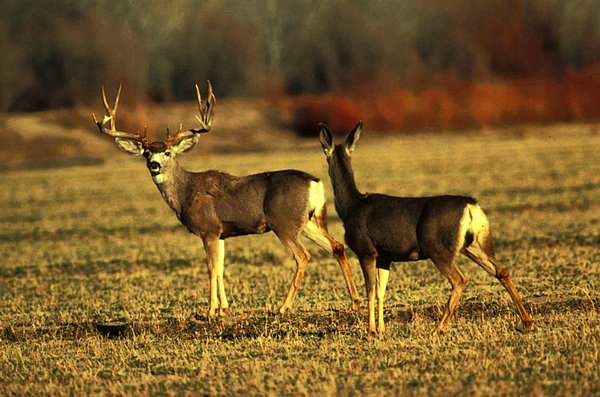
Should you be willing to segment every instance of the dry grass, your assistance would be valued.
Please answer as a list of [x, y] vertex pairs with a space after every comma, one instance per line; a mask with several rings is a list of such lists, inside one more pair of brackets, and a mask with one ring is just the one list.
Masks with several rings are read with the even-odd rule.
[[[432, 135], [403, 138], [374, 138], [367, 127], [354, 159], [360, 188], [404, 195], [455, 193], [478, 195], [493, 224], [500, 260], [509, 268], [536, 322], [534, 333], [523, 335], [511, 329], [518, 319], [509, 298], [497, 282], [474, 265], [462, 260], [460, 265], [470, 281], [447, 336], [430, 336], [450, 292], [447, 283], [428, 261], [396, 265], [392, 268], [386, 310], [389, 333], [385, 340], [365, 341], [366, 313], [353, 314], [340, 271], [333, 260], [312, 245], [313, 259], [293, 313], [284, 317], [274, 315], [293, 273], [293, 263], [272, 234], [227, 240], [225, 278], [233, 316], [209, 323], [203, 316], [208, 307], [207, 278], [200, 241], [185, 231], [162, 201], [141, 163], [121, 155], [101, 166], [2, 173], [0, 232], [0, 386], [1, 394], [215, 394], [276, 395], [451, 394], [484, 395], [527, 394], [590, 395], [600, 393], [599, 358], [599, 289], [600, 137], [583, 128], [557, 127], [519, 136], [460, 136]], [[326, 179], [326, 165], [316, 140], [309, 149], [251, 154], [188, 155], [181, 160], [191, 169], [219, 168], [238, 175], [273, 168], [301, 168]], [[119, 320], [132, 324], [122, 337], [108, 339], [97, 332], [94, 323]], [[344, 232], [330, 204], [330, 229], [339, 238]], [[364, 285], [355, 257], [351, 258], [359, 289]]]

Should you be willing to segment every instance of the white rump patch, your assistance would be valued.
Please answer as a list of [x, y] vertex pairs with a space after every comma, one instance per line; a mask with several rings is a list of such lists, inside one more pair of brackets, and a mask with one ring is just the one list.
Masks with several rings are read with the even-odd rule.
[[313, 212], [315, 216], [321, 216], [322, 212], [325, 205], [325, 199], [323, 183], [320, 181], [311, 181], [309, 186], [308, 203], [309, 212]]
[[460, 220], [457, 247], [457, 251], [463, 248], [465, 241], [465, 237], [468, 231], [472, 231], [474, 240], [482, 246], [489, 233], [489, 224], [485, 214], [479, 205], [475, 204], [468, 204], [463, 211], [463, 215]]
[[468, 205], [467, 208], [469, 211], [471, 219], [472, 217], [470, 228], [474, 235], [474, 240], [478, 242], [482, 247], [489, 234], [489, 223], [487, 217], [479, 205]]
[[466, 234], [470, 227], [472, 220], [470, 213], [469, 207], [472, 205], [468, 204], [463, 210], [463, 214], [460, 220], [458, 234], [458, 238], [457, 245], [454, 252], [459, 252], [463, 247], [465, 243], [465, 238]]

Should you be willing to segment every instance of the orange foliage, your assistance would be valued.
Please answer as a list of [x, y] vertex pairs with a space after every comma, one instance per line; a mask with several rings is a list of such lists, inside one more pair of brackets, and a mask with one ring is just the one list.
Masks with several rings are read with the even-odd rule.
[[534, 78], [473, 82], [447, 78], [441, 83], [425, 89], [412, 91], [403, 89], [377, 90], [373, 87], [362, 86], [359, 92], [336, 92], [320, 95], [304, 95], [286, 98], [284, 102], [293, 126], [302, 134], [315, 135], [318, 122], [325, 122], [335, 131], [347, 131], [359, 120], [363, 120], [371, 129], [383, 131], [388, 130], [400, 131], [430, 129], [441, 130], [491, 127], [525, 123], [525, 124], [595, 120], [600, 119], [600, 65], [580, 71], [569, 71], [560, 79], [548, 79]]

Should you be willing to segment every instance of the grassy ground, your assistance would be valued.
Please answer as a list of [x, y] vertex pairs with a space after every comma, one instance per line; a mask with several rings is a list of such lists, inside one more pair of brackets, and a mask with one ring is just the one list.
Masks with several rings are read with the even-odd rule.
[[[509, 297], [496, 280], [471, 263], [461, 259], [460, 268], [470, 278], [456, 316], [444, 337], [430, 335], [449, 295], [449, 285], [428, 261], [393, 265], [385, 308], [389, 335], [383, 340], [366, 341], [366, 310], [353, 314], [340, 272], [334, 260], [312, 245], [313, 258], [292, 314], [283, 317], [273, 314], [283, 299], [293, 272], [293, 263], [273, 235], [242, 237], [226, 241], [225, 279], [233, 316], [208, 323], [203, 316], [208, 307], [208, 282], [200, 240], [185, 231], [161, 199], [142, 162], [117, 154], [113, 160], [98, 166], [1, 173], [0, 210], [0, 394], [227, 394], [268, 395], [459, 394], [481, 395], [532, 394], [590, 395], [600, 393], [599, 357], [600, 189], [600, 136], [587, 129], [572, 131], [566, 125], [519, 136], [419, 136], [392, 139], [369, 136], [368, 125], [353, 160], [361, 190], [410, 195], [452, 193], [477, 195], [493, 224], [499, 260], [509, 269], [535, 320], [535, 332], [524, 335], [512, 330], [518, 319]], [[295, 151], [271, 151], [258, 154], [184, 155], [181, 160], [190, 169], [218, 168], [238, 175], [268, 169], [297, 168], [305, 170], [327, 180], [331, 232], [340, 239], [344, 233], [333, 209], [325, 162], [316, 139], [313, 146]], [[96, 332], [95, 322], [123, 321], [132, 324], [122, 337], [108, 338]], [[363, 296], [363, 282], [355, 257], [351, 256], [356, 281]]]

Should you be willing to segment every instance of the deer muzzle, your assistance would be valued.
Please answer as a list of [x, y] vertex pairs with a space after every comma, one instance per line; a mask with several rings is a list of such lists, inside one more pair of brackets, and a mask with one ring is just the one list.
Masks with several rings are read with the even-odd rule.
[[159, 162], [155, 161], [151, 161], [149, 162], [148, 163], [148, 167], [153, 177], [159, 174], [160, 173], [161, 165]]

